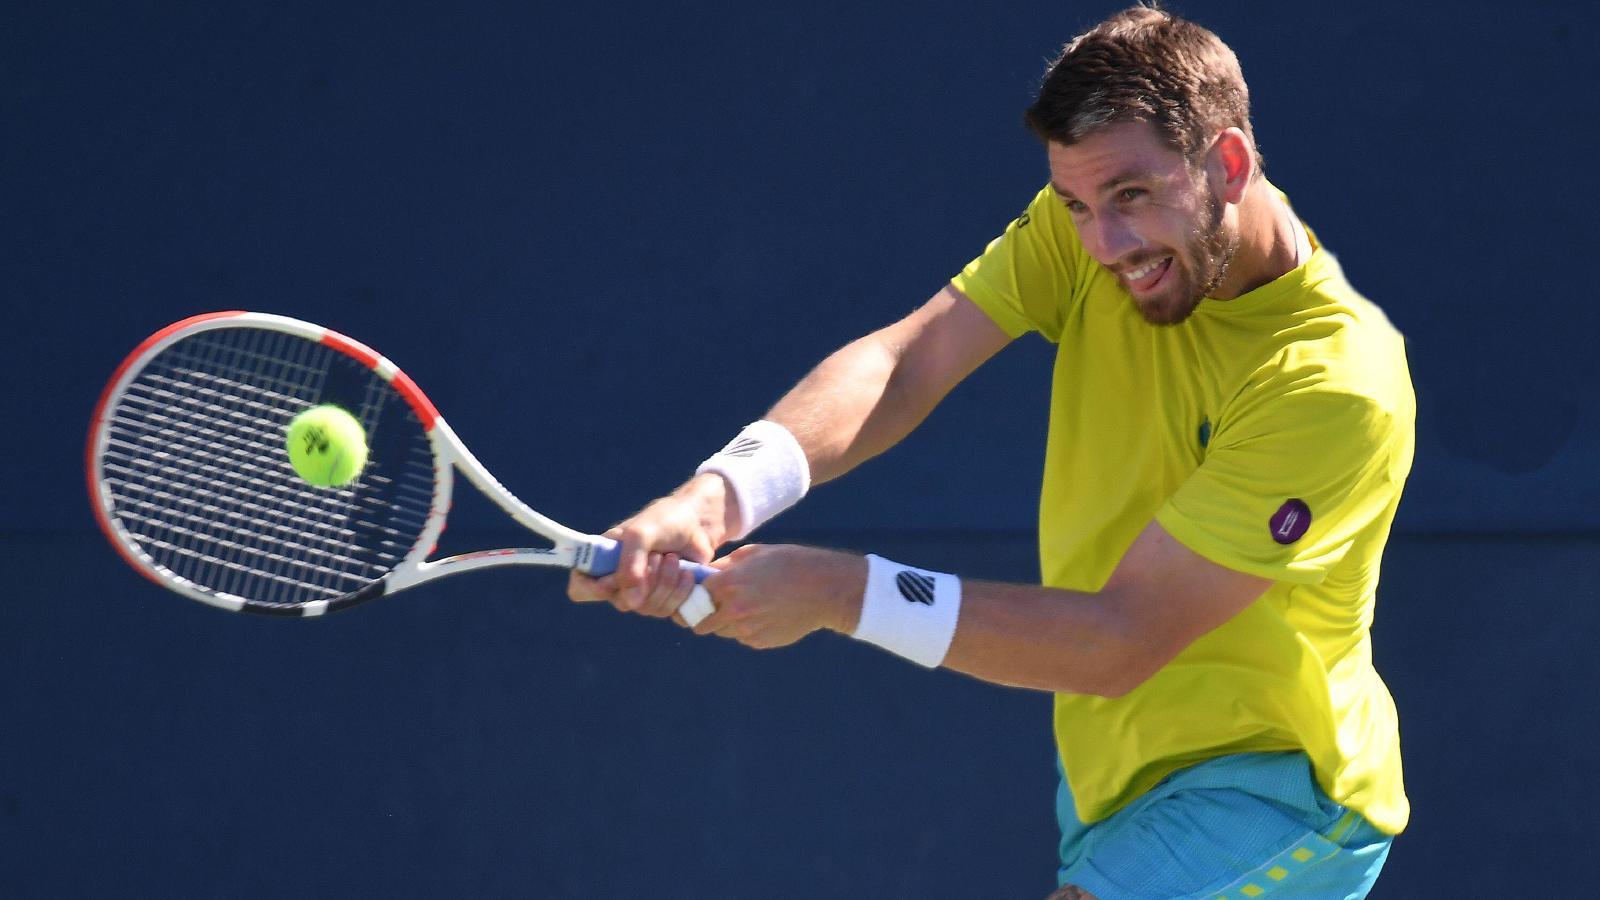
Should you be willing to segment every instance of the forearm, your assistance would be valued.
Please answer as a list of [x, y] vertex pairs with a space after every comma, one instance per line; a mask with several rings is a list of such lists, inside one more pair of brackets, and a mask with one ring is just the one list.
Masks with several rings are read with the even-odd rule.
[[[971, 301], [949, 287], [900, 320], [848, 344], [825, 359], [775, 404], [765, 417], [788, 432], [779, 443], [786, 443], [792, 435], [795, 455], [804, 454], [806, 486], [832, 480], [896, 444], [920, 424], [934, 407], [963, 379], [1011, 340], [1005, 332]], [[721, 502], [722, 485], [711, 485], [699, 476], [684, 488], [701, 508], [715, 510]], [[723, 528], [712, 528], [713, 536], [747, 533], [766, 519], [758, 515], [750, 527], [741, 527], [732, 508]], [[779, 469], [765, 470], [782, 476], [791, 471], [779, 456]]]
[[[903, 388], [895, 373], [902, 354], [892, 343], [892, 327], [854, 341], [820, 363], [763, 417], [789, 431], [805, 456], [811, 485], [833, 479], [897, 443], [925, 417], [938, 398], [917, 400], [917, 392]], [[730, 484], [717, 474], [701, 472], [675, 491], [673, 497], [690, 503], [715, 545], [732, 535], [748, 532]]]
[[[948, 607], [957, 597], [935, 587], [929, 600], [909, 595], [894, 575], [908, 571], [898, 564], [851, 553], [800, 546], [750, 544], [719, 562], [721, 573], [706, 582], [718, 611], [695, 627], [698, 634], [716, 633], [758, 648], [784, 646], [821, 627], [879, 645], [926, 666], [941, 665], [993, 683], [1041, 690], [1118, 696], [1159, 668], [1149, 650], [1156, 644], [1138, 639], [1137, 617], [1116, 595], [1079, 593], [1035, 586], [974, 581], [960, 583], [960, 603]], [[936, 610], [949, 610], [954, 617], [953, 641], [926, 655], [927, 642], [897, 640], [895, 635], [927, 634], [926, 619], [909, 623], [901, 615], [937, 617]], [[874, 603], [867, 628], [861, 628], [864, 603]]]
[[[1273, 584], [1272, 580], [1219, 565], [1187, 548], [1152, 519], [1128, 549], [1103, 587], [1095, 594], [1030, 585], [970, 581], [962, 582], [955, 626], [939, 664], [996, 683], [1060, 692], [1120, 696], [1142, 684], [1200, 637], [1225, 623], [1264, 595]], [[834, 607], [832, 627], [855, 635], [863, 602], [861, 595], [837, 590], [831, 596], [848, 598]], [[883, 597], [874, 590], [871, 602], [904, 605], [901, 596]]]
[[1025, 585], [970, 581], [963, 584], [964, 599], [958, 627], [943, 666], [993, 683], [1064, 693], [1090, 694], [1111, 697], [1126, 693], [1159, 668], [1125, 606], [1112, 596]]
[[786, 427], [798, 440], [810, 464], [813, 485], [836, 478], [898, 443], [920, 423], [945, 394], [935, 385], [914, 382], [899, 371], [905, 348], [894, 326], [860, 338], [829, 356], [774, 405], [766, 417]]
[[[1117, 696], [1127, 692], [1160, 667], [1149, 655], [1150, 644], [1139, 639], [1140, 629], [1130, 618], [1127, 606], [1111, 595], [1086, 593], [1028, 585], [965, 580], [958, 625], [942, 666], [996, 684], [1056, 692]], [[853, 634], [859, 621], [861, 598], [847, 590], [835, 593], [841, 600], [831, 626], [844, 634]]]
[[1197, 640], [1259, 600], [1273, 585], [1272, 580], [1223, 567], [1190, 550], [1152, 520], [1135, 540], [1103, 587], [1092, 593], [1020, 584], [972, 581], [875, 557], [802, 546], [746, 545], [717, 564], [722, 571], [705, 583], [720, 611], [696, 627], [697, 633], [718, 633], [756, 647], [781, 646], [822, 627], [874, 644], [923, 666], [944, 666], [993, 683], [1066, 693], [1120, 697], [1146, 681]]
[[767, 416], [788, 428], [799, 440], [810, 462], [813, 484], [831, 480], [892, 447], [915, 429], [952, 389], [1011, 340], [977, 305], [949, 286], [906, 317], [844, 347], [821, 363], [773, 407]]

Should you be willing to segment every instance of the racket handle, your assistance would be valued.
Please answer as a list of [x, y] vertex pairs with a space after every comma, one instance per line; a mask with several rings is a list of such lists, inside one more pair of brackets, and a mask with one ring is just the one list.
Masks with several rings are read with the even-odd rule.
[[[678, 613], [691, 628], [715, 611], [715, 607], [701, 582], [719, 570], [705, 564], [682, 560], [679, 566], [693, 572], [696, 583], [690, 595], [678, 609]], [[592, 539], [592, 553], [588, 566], [584, 569], [589, 576], [600, 577], [615, 572], [620, 559], [620, 544], [612, 539], [598, 536]]]

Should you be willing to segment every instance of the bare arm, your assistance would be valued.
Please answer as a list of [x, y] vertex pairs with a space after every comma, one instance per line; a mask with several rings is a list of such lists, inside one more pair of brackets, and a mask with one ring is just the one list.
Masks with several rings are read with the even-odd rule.
[[1197, 639], [1232, 618], [1264, 594], [1273, 581], [1223, 567], [1191, 551], [1152, 520], [1127, 551], [1104, 588], [1095, 594], [1031, 586], [977, 582], [966, 585], [958, 629], [944, 665], [991, 682], [1055, 691], [1118, 696], [1141, 684]]
[[[905, 318], [856, 340], [827, 357], [782, 398], [765, 417], [793, 432], [807, 456], [813, 484], [831, 480], [891, 447], [910, 433], [957, 384], [1011, 340], [975, 303], [948, 286]], [[701, 473], [608, 533], [623, 545], [617, 574], [598, 581], [574, 572], [567, 591], [574, 600], [607, 600], [620, 608], [664, 617], [676, 610], [688, 588], [684, 578], [673, 579], [678, 557], [707, 562], [727, 537], [740, 531], [739, 510], [720, 475]]]
[[810, 462], [813, 484], [832, 480], [895, 445], [913, 430], [957, 384], [1008, 343], [1010, 339], [980, 308], [949, 286], [904, 319], [850, 343], [827, 358], [780, 400], [765, 417], [786, 426], [797, 437]]
[[[1087, 593], [1020, 584], [965, 582], [955, 637], [943, 665], [994, 683], [1060, 692], [1118, 696], [1136, 688], [1198, 638], [1229, 620], [1265, 593], [1272, 581], [1222, 567], [1189, 550], [1152, 521], [1134, 542], [1101, 592]], [[699, 633], [717, 633], [759, 648], [782, 646], [824, 626], [850, 635], [859, 618], [867, 564], [860, 556], [810, 548], [753, 546], [742, 548], [720, 563], [725, 572], [709, 582], [718, 611], [696, 627]]]

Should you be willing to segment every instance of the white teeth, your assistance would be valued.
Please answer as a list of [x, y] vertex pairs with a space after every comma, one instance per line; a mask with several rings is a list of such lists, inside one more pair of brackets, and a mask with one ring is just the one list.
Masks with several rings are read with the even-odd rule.
[[1147, 264], [1137, 269], [1127, 272], [1125, 276], [1129, 281], [1137, 281], [1146, 277], [1157, 269], [1166, 262], [1166, 257]]

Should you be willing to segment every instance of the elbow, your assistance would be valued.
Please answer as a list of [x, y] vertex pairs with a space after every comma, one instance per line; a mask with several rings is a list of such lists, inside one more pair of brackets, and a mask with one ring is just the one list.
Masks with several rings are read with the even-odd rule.
[[[1099, 657], [1093, 675], [1075, 691], [1111, 699], [1124, 697], [1154, 677], [1176, 654], [1154, 639], [1150, 629], [1130, 617], [1116, 614], [1106, 623], [1093, 656]], [[1119, 612], [1125, 608], [1114, 603], [1107, 607]]]
[[1159, 671], [1165, 663], [1154, 663], [1148, 658], [1148, 654], [1135, 651], [1123, 656], [1106, 670], [1087, 693], [1109, 699], [1117, 699], [1125, 696], [1141, 686]]

